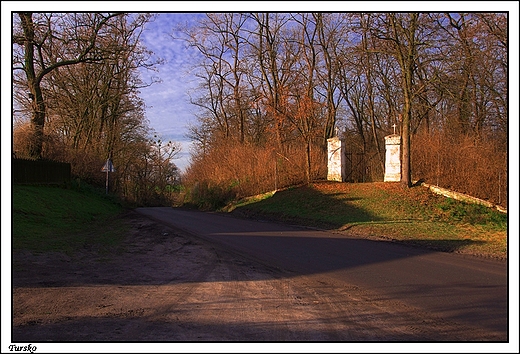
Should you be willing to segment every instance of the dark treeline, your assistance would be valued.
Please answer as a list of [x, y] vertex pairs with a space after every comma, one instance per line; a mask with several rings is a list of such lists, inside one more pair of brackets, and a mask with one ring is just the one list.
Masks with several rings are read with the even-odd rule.
[[338, 132], [346, 141], [347, 150], [364, 158], [362, 176], [364, 181], [382, 181], [384, 161], [384, 136], [393, 133], [393, 124], [403, 137], [403, 184], [408, 186], [420, 179], [505, 204], [507, 187], [508, 67], [508, 13], [212, 13], [183, 31], [186, 42], [197, 49], [204, 59], [194, 68], [201, 85], [192, 102], [200, 108], [197, 124], [192, 125], [189, 136], [198, 143], [185, 182], [192, 187], [191, 199], [202, 205], [214, 205], [233, 197], [249, 195], [297, 183], [304, 183], [326, 177], [326, 140]]

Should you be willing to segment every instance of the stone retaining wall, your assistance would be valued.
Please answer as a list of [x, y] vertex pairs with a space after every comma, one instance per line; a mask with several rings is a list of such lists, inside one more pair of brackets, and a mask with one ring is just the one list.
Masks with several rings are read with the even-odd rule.
[[458, 200], [470, 203], [478, 204], [486, 206], [490, 208], [494, 208], [503, 213], [507, 213], [507, 209], [484, 200], [464, 194], [436, 186], [423, 183], [420, 185], [430, 189], [434, 193], [447, 197]]

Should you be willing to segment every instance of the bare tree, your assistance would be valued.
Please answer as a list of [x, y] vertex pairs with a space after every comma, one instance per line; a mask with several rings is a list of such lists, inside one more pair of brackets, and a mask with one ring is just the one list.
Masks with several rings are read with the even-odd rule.
[[[409, 188], [412, 183], [412, 142], [431, 133], [452, 134], [457, 129], [450, 122], [464, 122], [471, 134], [486, 134], [502, 141], [507, 127], [507, 34], [503, 27], [508, 17], [502, 14], [382, 13], [253, 13], [249, 14], [211, 14], [203, 27], [192, 27], [194, 43], [207, 58], [200, 72], [204, 100], [195, 102], [205, 109], [198, 126], [192, 128], [192, 134], [211, 155], [211, 145], [218, 141], [254, 142], [260, 148], [268, 148], [275, 157], [291, 151], [293, 158], [297, 156], [301, 182], [310, 180], [311, 170], [323, 162], [321, 157], [310, 153], [324, 148], [325, 139], [333, 135], [339, 110], [346, 125], [350, 145], [379, 158], [374, 170], [384, 169], [381, 138], [392, 131], [392, 125], [397, 122], [402, 139], [402, 183]], [[220, 145], [220, 153], [227, 150]]]
[[[497, 24], [505, 24], [505, 15], [499, 13], [493, 14], [450, 13], [438, 16], [437, 23], [444, 32], [445, 41], [441, 48], [446, 57], [446, 62], [442, 90], [447, 93], [446, 99], [451, 101], [451, 105], [457, 108], [456, 112], [447, 116], [448, 122], [453, 134], [482, 136], [485, 126], [500, 123], [507, 109], [505, 102], [507, 98], [507, 40], [505, 36], [507, 25], [500, 29]], [[499, 118], [499, 122], [493, 122], [495, 117]]]
[[60, 67], [84, 63], [100, 62], [104, 59], [95, 48], [107, 27], [109, 20], [122, 14], [103, 14], [99, 13], [81, 14], [36, 14], [36, 20], [31, 12], [18, 13], [20, 27], [14, 27], [13, 43], [21, 48], [23, 59], [15, 54], [13, 65], [13, 70], [23, 70], [26, 77], [26, 83], [31, 101], [31, 107], [32, 113], [31, 122], [33, 133], [30, 152], [33, 158], [42, 158], [43, 137], [46, 114], [46, 106], [42, 90], [42, 81], [46, 75]]
[[366, 80], [367, 105], [373, 139], [382, 169], [384, 170], [384, 160], [382, 155], [381, 148], [377, 132], [375, 105], [375, 90], [372, 83], [375, 81], [375, 73], [374, 56], [377, 54], [370, 42], [369, 32], [372, 25], [372, 19], [371, 18], [372, 14], [360, 15], [360, 26], [362, 31], [361, 42], [361, 66], [364, 71], [364, 76]]
[[[142, 81], [139, 69], [148, 68], [153, 69], [158, 62], [151, 59], [151, 53], [143, 47], [140, 38], [145, 25], [153, 17], [149, 14], [126, 14], [100, 16], [96, 14], [39, 14], [35, 15], [21, 14], [22, 18], [35, 19], [39, 24], [40, 31], [47, 28], [49, 38], [39, 40], [38, 56], [34, 50], [34, 73], [39, 73], [39, 86], [32, 85], [40, 90], [43, 102], [46, 141], [45, 146], [45, 156], [71, 162], [73, 175], [97, 184], [102, 177], [99, 171], [105, 159], [110, 158], [116, 167], [112, 189], [130, 200], [141, 202], [150, 197], [147, 191], [159, 191], [155, 196], [159, 198], [173, 182], [178, 181], [179, 172], [173, 161], [180, 148], [177, 143], [164, 143], [149, 140], [151, 131], [145, 118], [144, 104], [139, 96], [139, 89], [150, 84]], [[76, 48], [82, 49], [84, 45], [78, 41], [81, 33], [92, 33], [93, 22], [101, 26], [95, 33], [96, 39], [91, 41], [92, 46], [82, 58], [78, 58]], [[15, 92], [23, 91], [28, 80], [18, 73], [15, 83]], [[25, 47], [21, 46], [14, 51], [16, 63], [25, 55]], [[30, 72], [24, 62], [19, 73]], [[72, 31], [67, 42], [64, 38], [68, 31]], [[20, 98], [20, 106], [25, 102]], [[98, 23], [104, 19], [102, 26]], [[74, 38], [74, 31], [78, 32]]]
[[343, 97], [339, 93], [339, 81], [338, 77], [340, 63], [338, 59], [338, 55], [342, 47], [349, 45], [347, 40], [349, 31], [348, 25], [341, 14], [331, 14], [315, 13], [313, 16], [315, 20], [318, 34], [318, 42], [322, 55], [322, 68], [318, 72], [320, 79], [319, 85], [323, 86], [326, 105], [326, 114], [323, 137], [326, 139], [333, 137], [335, 133], [337, 115], [337, 111]]
[[197, 75], [201, 80], [201, 87], [206, 93], [192, 102], [204, 110], [201, 120], [207, 120], [210, 116], [215, 121], [216, 125], [225, 138], [236, 138], [239, 142], [244, 143], [246, 139], [247, 127], [248, 106], [245, 99], [246, 82], [243, 78], [246, 70], [244, 63], [244, 42], [242, 27], [248, 18], [245, 14], [217, 13], [207, 15], [199, 24], [197, 28], [185, 29], [186, 40], [189, 45], [196, 48], [203, 57], [203, 62], [197, 65]]
[[403, 96], [402, 121], [402, 184], [408, 187], [412, 186], [411, 172], [410, 137], [410, 131], [413, 109], [413, 102], [418, 92], [418, 88], [415, 84], [414, 77], [419, 57], [419, 48], [425, 44], [419, 37], [420, 18], [421, 14], [415, 13], [390, 13], [379, 15], [377, 23], [374, 23], [373, 30], [375, 37], [389, 44], [388, 48], [388, 52], [397, 62], [400, 68], [401, 88]]
[[288, 82], [295, 59], [285, 47], [290, 44], [284, 40], [283, 33], [284, 26], [289, 20], [287, 16], [283, 14], [273, 13], [255, 13], [250, 15], [255, 24], [255, 27], [250, 36], [248, 42], [251, 48], [252, 54], [256, 58], [261, 77], [257, 79], [261, 84], [262, 94], [265, 101], [264, 105], [266, 109], [266, 116], [271, 117], [273, 121], [277, 144], [280, 151], [283, 151], [284, 133], [287, 123], [284, 100], [288, 97]]

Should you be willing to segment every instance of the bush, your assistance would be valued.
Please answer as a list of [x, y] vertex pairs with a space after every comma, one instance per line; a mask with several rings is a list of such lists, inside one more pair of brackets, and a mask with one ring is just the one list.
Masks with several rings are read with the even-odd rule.
[[474, 137], [466, 136], [456, 138], [438, 134], [422, 134], [414, 135], [412, 143], [412, 173], [414, 179], [422, 179], [427, 183], [436, 185], [479, 198], [501, 206], [507, 207], [507, 192], [508, 188], [507, 171], [507, 152], [502, 150], [492, 138], [475, 139]]
[[[218, 209], [233, 200], [304, 183], [306, 179], [306, 162], [304, 146], [298, 145], [289, 146], [283, 153], [277, 152], [272, 146], [257, 146], [250, 144], [242, 144], [232, 141], [228, 141], [212, 147], [211, 151], [193, 156], [191, 165], [184, 176], [184, 184], [187, 189], [186, 202], [204, 209]], [[311, 159], [312, 163], [311, 176], [312, 181], [326, 176], [326, 165], [325, 152], [318, 146], [314, 146], [311, 150], [312, 154]]]

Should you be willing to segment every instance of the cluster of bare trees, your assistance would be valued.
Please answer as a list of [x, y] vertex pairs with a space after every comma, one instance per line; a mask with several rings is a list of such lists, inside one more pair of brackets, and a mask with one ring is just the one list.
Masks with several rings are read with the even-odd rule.
[[[412, 186], [412, 180], [432, 176], [432, 171], [423, 170], [428, 164], [420, 160], [423, 150], [434, 141], [452, 151], [459, 149], [459, 142], [471, 142], [475, 147], [492, 145], [499, 157], [507, 152], [508, 52], [507, 13], [212, 13], [184, 32], [186, 41], [200, 52], [204, 59], [195, 71], [200, 81], [200, 88], [192, 102], [201, 108], [198, 123], [191, 128], [189, 136], [199, 144], [187, 176], [189, 181], [216, 180], [215, 172], [227, 153], [233, 149], [268, 150], [288, 168], [290, 160], [302, 173], [300, 179], [302, 183], [324, 176], [326, 139], [332, 137], [337, 126], [345, 138], [349, 150], [377, 156], [380, 177], [370, 176], [373, 181], [383, 177], [384, 136], [393, 132], [392, 125], [396, 124], [403, 139], [403, 185]], [[252, 174], [264, 174], [263, 180], [272, 180], [274, 165], [266, 160], [264, 171], [252, 170], [248, 164], [235, 161], [229, 165], [236, 171], [227, 178], [235, 185], [252, 178]], [[450, 186], [450, 176], [442, 176]]]
[[173, 156], [179, 149], [178, 144], [163, 145], [157, 138], [153, 139], [144, 114], [143, 102], [139, 97], [139, 88], [151, 83], [142, 83], [139, 74], [139, 68], [152, 68], [151, 55], [141, 44], [139, 39], [146, 23], [152, 19], [150, 14], [96, 13], [13, 13], [13, 81], [15, 108], [14, 151], [18, 157], [47, 158], [71, 162], [74, 175], [92, 182], [102, 182], [104, 177], [100, 170], [106, 160], [111, 158], [117, 170], [113, 175], [113, 188], [133, 201], [146, 202], [162, 192], [178, 172], [172, 161]]
[[[338, 132], [345, 139], [350, 152], [370, 156], [376, 163], [366, 167], [366, 181], [382, 179], [384, 163], [384, 136], [392, 133], [394, 123], [403, 138], [403, 185], [411, 186], [413, 179], [423, 179], [482, 197], [505, 199], [507, 188], [508, 62], [508, 13], [210, 13], [197, 23], [183, 30], [183, 40], [201, 53], [202, 59], [192, 71], [200, 81], [199, 89], [192, 94], [192, 102], [200, 108], [197, 123], [191, 127], [189, 135], [196, 143], [193, 161], [184, 178], [200, 195], [227, 194], [233, 197], [257, 193], [291, 184], [308, 182], [326, 176], [326, 140]], [[151, 55], [139, 41], [144, 25], [154, 16], [148, 14], [98, 13], [13, 13], [14, 150], [17, 154], [38, 158], [51, 158], [73, 162], [73, 172], [83, 178], [104, 180], [99, 170], [106, 159], [112, 159], [116, 168], [114, 188], [133, 200], [148, 201], [163, 193], [179, 175], [172, 159], [180, 146], [154, 139], [145, 119], [139, 88], [150, 83], [141, 82], [139, 68], [152, 68]], [[493, 185], [500, 180], [499, 189], [477, 195], [484, 183]], [[471, 177], [475, 186], [470, 189], [461, 172], [476, 171]]]

